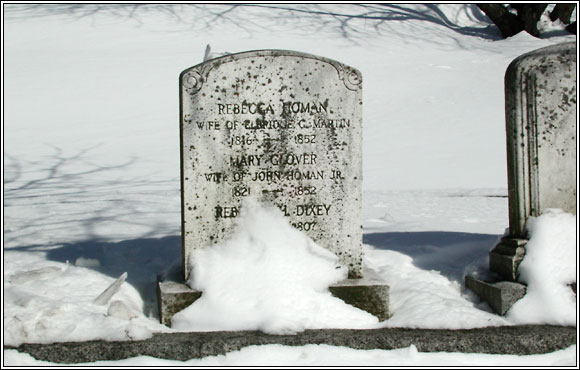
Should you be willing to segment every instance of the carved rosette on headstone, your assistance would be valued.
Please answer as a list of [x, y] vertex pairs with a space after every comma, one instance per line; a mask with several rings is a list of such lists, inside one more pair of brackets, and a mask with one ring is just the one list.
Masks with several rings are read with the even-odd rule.
[[332, 60], [298, 52], [279, 50], [264, 50], [234, 54], [208, 61], [183, 71], [180, 77], [181, 122], [182, 230], [185, 279], [189, 274], [188, 260], [192, 250], [211, 246], [228, 238], [233, 230], [243, 199], [250, 196], [277, 205], [293, 226], [309, 235], [315, 242], [335, 253], [342, 264], [349, 267], [349, 278], [362, 277], [362, 221], [361, 201], [362, 159], [362, 78], [359, 71]]

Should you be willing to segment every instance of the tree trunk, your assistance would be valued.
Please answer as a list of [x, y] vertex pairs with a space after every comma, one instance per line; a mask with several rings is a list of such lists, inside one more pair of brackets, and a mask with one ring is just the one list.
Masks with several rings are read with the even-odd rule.
[[510, 37], [524, 30], [524, 25], [517, 16], [511, 13], [501, 4], [487, 3], [476, 4], [494, 23], [499, 28], [501, 33], [504, 38]]
[[577, 34], [577, 24], [575, 20], [574, 22], [569, 25], [566, 27], [566, 31], [567, 31], [575, 35]]
[[576, 4], [564, 3], [558, 3], [554, 8], [550, 14], [550, 18], [553, 22], [560, 18], [561, 22], [566, 25], [570, 24], [572, 14]]
[[539, 37], [539, 31], [537, 27], [537, 24], [546, 8], [547, 8], [548, 4], [524, 4], [519, 3], [515, 4], [509, 4], [512, 8], [517, 10], [518, 14], [517, 17], [523, 24], [525, 30], [530, 34], [535, 37]]

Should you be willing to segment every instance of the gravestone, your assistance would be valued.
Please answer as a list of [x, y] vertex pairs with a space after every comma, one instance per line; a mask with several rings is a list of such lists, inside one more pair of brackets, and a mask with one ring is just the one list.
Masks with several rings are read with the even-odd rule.
[[[557, 208], [576, 215], [576, 187], [577, 183], [576, 162], [576, 44], [572, 42], [547, 47], [525, 54], [515, 59], [508, 67], [505, 77], [505, 94], [509, 211], [509, 233], [490, 253], [490, 270], [506, 281], [515, 282], [518, 276], [518, 265], [524, 257], [527, 240], [526, 225], [528, 219], [542, 214], [546, 209]], [[515, 296], [520, 296], [522, 288], [514, 286], [509, 288], [519, 292]], [[474, 286], [473, 278], [468, 284]]]
[[359, 71], [336, 61], [308, 54], [283, 50], [260, 50], [228, 55], [207, 61], [182, 72], [180, 78], [182, 228], [184, 279], [189, 277], [188, 261], [193, 250], [210, 247], [231, 237], [244, 198], [251, 197], [276, 205], [295, 228], [304, 232], [318, 244], [337, 255], [341, 264], [348, 267], [348, 280], [331, 289], [332, 293], [356, 306], [367, 307], [357, 303], [352, 290], [371, 288], [375, 298], [384, 303], [376, 316], [387, 318], [388, 287], [375, 279], [363, 279], [362, 248], [362, 77]]
[[523, 55], [512, 62], [506, 73], [506, 108], [509, 200], [510, 204], [510, 235], [526, 237], [526, 221], [531, 216], [538, 216], [547, 208], [558, 208], [570, 213], [576, 213], [576, 43], [567, 43], [548, 47]]
[[526, 234], [526, 224], [529, 217], [541, 215], [544, 210], [551, 208], [558, 208], [570, 213], [576, 214], [576, 78], [576, 43], [565, 43], [544, 48], [522, 55], [513, 61], [508, 68], [505, 77], [509, 212], [509, 234], [495, 249], [490, 255], [490, 269], [508, 280], [517, 280], [517, 267], [525, 252]]

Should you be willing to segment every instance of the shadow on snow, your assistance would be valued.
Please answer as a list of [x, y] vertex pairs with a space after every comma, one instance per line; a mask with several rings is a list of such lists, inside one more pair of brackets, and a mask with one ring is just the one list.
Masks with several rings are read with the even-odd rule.
[[[474, 4], [462, 4], [458, 12], [473, 20], [482, 23], [479, 27], [460, 26], [446, 15], [437, 4], [344, 4], [339, 7], [329, 7], [323, 4], [131, 4], [52, 4], [48, 6], [41, 4], [11, 4], [5, 8], [5, 15], [10, 18], [40, 17], [58, 15], [71, 16], [78, 19], [90, 17], [102, 14], [135, 21], [143, 25], [145, 15], [152, 13], [164, 14], [178, 24], [183, 24], [196, 30], [209, 30], [227, 27], [232, 27], [251, 36], [256, 31], [270, 32], [272, 27], [282, 24], [293, 23], [295, 32], [303, 31], [307, 34], [324, 32], [337, 35], [356, 44], [366, 38], [387, 33], [398, 33], [396, 27], [391, 27], [390, 22], [413, 21], [426, 25], [432, 24], [450, 30], [459, 35], [479, 37], [491, 40], [498, 40], [502, 39], [498, 30], [481, 10]], [[431, 37], [427, 35], [415, 34], [411, 36], [399, 34], [411, 38]]]
[[[91, 269], [116, 279], [125, 272], [129, 273], [126, 282], [133, 286], [140, 294], [144, 302], [144, 314], [158, 316], [157, 308], [156, 287], [157, 276], [161, 274], [169, 274], [178, 275], [181, 271], [181, 236], [168, 236], [161, 238], [144, 238], [118, 242], [88, 241], [62, 244], [58, 247], [46, 250], [46, 246], [31, 246], [11, 248], [12, 251], [45, 251], [46, 259], [63, 263], [67, 263]], [[96, 292], [96, 296], [101, 292]]]
[[455, 232], [428, 231], [424, 232], [392, 232], [363, 234], [363, 243], [378, 249], [395, 251], [410, 256], [413, 260], [413, 264], [420, 269], [438, 271], [447, 278], [463, 284], [464, 275], [472, 271], [478, 270], [482, 267], [487, 268], [489, 251], [498, 241], [501, 235], [482, 234]]
[[[168, 236], [161, 238], [143, 238], [118, 242], [88, 241], [62, 244], [58, 247], [46, 250], [44, 246], [11, 247], [11, 250], [26, 251], [36, 251], [42, 249], [46, 254], [47, 259], [63, 263], [67, 262], [92, 269], [113, 278], [117, 278], [124, 272], [128, 273], [127, 283], [131, 284], [140, 294], [144, 302], [144, 314], [157, 316], [156, 281], [159, 274], [170, 274], [177, 279], [181, 272], [181, 236]], [[462, 283], [467, 269], [477, 269], [487, 262], [488, 253], [498, 240], [498, 235], [435, 231], [433, 232], [394, 232], [367, 234], [363, 235], [363, 242], [377, 249], [394, 251], [407, 255], [413, 259], [413, 264], [420, 269], [438, 271], [449, 279]]]

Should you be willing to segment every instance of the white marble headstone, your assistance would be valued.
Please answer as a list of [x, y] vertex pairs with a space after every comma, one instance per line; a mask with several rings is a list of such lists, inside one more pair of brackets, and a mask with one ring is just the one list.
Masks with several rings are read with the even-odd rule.
[[531, 216], [537, 216], [549, 208], [558, 208], [570, 213], [576, 214], [576, 186], [577, 182], [576, 163], [577, 131], [576, 102], [576, 43], [565, 43], [544, 48], [522, 55], [513, 61], [508, 68], [505, 78], [509, 205], [510, 213], [510, 234], [514, 236], [525, 237], [527, 219]]
[[186, 280], [189, 274], [187, 263], [191, 250], [208, 247], [229, 237], [233, 230], [243, 199], [250, 196], [277, 205], [294, 227], [305, 232], [316, 242], [336, 254], [342, 264], [349, 268], [349, 278], [362, 277], [362, 212], [361, 207], [362, 157], [362, 78], [360, 72], [336, 61], [308, 54], [283, 50], [263, 50], [233, 54], [210, 60], [186, 70], [180, 74], [181, 128], [182, 224], [183, 252]]

